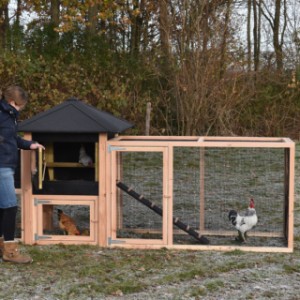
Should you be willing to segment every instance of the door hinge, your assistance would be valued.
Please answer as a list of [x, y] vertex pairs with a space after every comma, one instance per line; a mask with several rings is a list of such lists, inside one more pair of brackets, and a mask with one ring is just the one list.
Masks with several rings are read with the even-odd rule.
[[40, 200], [35, 198], [34, 201], [34, 205], [36, 206], [40, 204], [47, 204], [51, 203], [51, 200]]
[[35, 241], [40, 240], [49, 239], [53, 238], [51, 236], [47, 236], [35, 234], [35, 238], [34, 236]]
[[108, 245], [117, 244], [122, 244], [126, 243], [126, 241], [120, 240], [114, 240], [110, 237], [108, 237]]
[[111, 153], [113, 151], [117, 151], [126, 150], [126, 148], [122, 147], [120, 147], [108, 145], [108, 152]]

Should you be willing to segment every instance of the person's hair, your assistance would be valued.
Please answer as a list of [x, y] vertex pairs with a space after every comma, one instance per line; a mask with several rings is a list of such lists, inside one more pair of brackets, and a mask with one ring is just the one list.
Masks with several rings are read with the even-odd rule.
[[28, 100], [28, 96], [27, 92], [22, 89], [21, 87], [17, 86], [9, 86], [4, 92], [4, 99], [8, 102], [14, 101], [17, 105], [22, 105], [26, 104]]

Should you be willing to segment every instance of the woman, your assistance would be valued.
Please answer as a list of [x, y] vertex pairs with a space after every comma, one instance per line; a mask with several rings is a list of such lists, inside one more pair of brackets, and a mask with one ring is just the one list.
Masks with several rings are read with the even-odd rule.
[[6, 89], [0, 102], [0, 252], [2, 255], [2, 260], [7, 262], [22, 263], [28, 263], [32, 262], [32, 258], [30, 256], [19, 253], [18, 242], [14, 239], [16, 223], [17, 205], [17, 201], [14, 184], [14, 173], [18, 163], [18, 149], [33, 150], [40, 148], [44, 149], [44, 146], [32, 141], [28, 141], [23, 139], [17, 135], [17, 120], [19, 112], [25, 107], [28, 99], [27, 93], [21, 88], [17, 86], [11, 86]]

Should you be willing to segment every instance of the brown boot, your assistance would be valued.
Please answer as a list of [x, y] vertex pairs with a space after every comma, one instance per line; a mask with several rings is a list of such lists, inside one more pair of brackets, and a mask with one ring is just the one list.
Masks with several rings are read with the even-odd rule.
[[3, 261], [7, 262], [20, 263], [30, 263], [32, 262], [32, 258], [31, 257], [27, 255], [23, 255], [19, 253], [18, 241], [4, 241], [4, 245], [3, 258], [2, 256]]
[[4, 249], [4, 241], [3, 237], [0, 237], [0, 258], [2, 258]]

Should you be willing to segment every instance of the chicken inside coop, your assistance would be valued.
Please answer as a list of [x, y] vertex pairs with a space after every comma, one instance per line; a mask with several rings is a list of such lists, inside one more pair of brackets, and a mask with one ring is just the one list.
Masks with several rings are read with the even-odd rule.
[[79, 231], [73, 218], [66, 214], [60, 209], [57, 210], [59, 225], [60, 229], [64, 231], [63, 232], [69, 235], [80, 235], [80, 231]]
[[95, 159], [95, 143], [54, 143], [53, 147], [54, 153], [54, 161], [58, 163], [77, 163], [81, 164], [77, 167], [68, 168], [60, 167], [54, 169], [54, 175], [56, 180], [76, 180], [95, 181], [95, 171], [93, 167]]
[[97, 152], [97, 143], [87, 142], [54, 142], [52, 143], [45, 143], [46, 150], [41, 160], [38, 155], [36, 159], [38, 173], [32, 177], [32, 181], [33, 189], [35, 194], [71, 195], [98, 195], [99, 190], [99, 186], [98, 182], [99, 178], [99, 174]]
[[85, 145], [81, 145], [79, 152], [79, 164], [80, 162], [83, 166], [88, 167], [92, 167], [93, 165], [93, 161], [90, 155], [88, 155], [84, 146]]
[[57, 206], [53, 205], [44, 205], [43, 210], [43, 226], [44, 228], [43, 233], [48, 235], [51, 234], [55, 235], [80, 236], [90, 236], [90, 207], [85, 205], [61, 205]]

